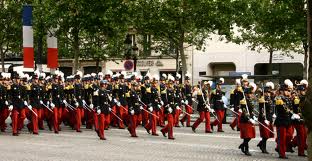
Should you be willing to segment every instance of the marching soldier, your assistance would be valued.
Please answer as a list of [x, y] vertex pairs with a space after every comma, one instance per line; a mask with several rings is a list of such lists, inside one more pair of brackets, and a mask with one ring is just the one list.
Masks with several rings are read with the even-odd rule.
[[236, 79], [236, 85], [235, 89], [231, 91], [230, 96], [230, 108], [231, 108], [238, 114], [235, 114], [235, 118], [231, 124], [230, 123], [230, 127], [231, 127], [233, 131], [236, 126], [237, 126], [237, 131], [240, 131], [239, 124], [239, 123], [241, 112], [240, 107], [239, 109], [240, 102], [243, 98], [241, 97], [243, 96], [241, 84], [240, 79]]
[[180, 120], [179, 122], [179, 119], [182, 109], [181, 110], [182, 101], [182, 95], [181, 90], [182, 86], [179, 81], [181, 77], [181, 76], [178, 72], [177, 74], [174, 82], [174, 87], [175, 91], [174, 96], [175, 96], [176, 108], [174, 116], [174, 126], [176, 127], [180, 127], [179, 124]]
[[277, 100], [275, 101], [276, 107], [276, 116], [275, 125], [277, 129], [277, 146], [276, 150], [279, 154], [279, 158], [283, 158], [286, 159], [287, 141], [287, 135], [288, 131], [291, 131], [291, 116], [290, 118], [291, 101], [288, 97], [290, 94], [288, 90], [289, 85], [292, 85], [287, 82], [279, 88], [279, 94], [275, 99]]
[[9, 78], [8, 74], [10, 73], [1, 73], [0, 78], [0, 126], [1, 132], [5, 132], [7, 126], [5, 122], [8, 117], [9, 117], [10, 111], [8, 107], [9, 103], [8, 102], [8, 90], [10, 90], [10, 85], [9, 85], [7, 80], [5, 80]]
[[133, 137], [137, 137], [136, 130], [137, 125], [138, 121], [139, 114], [141, 113], [141, 109], [144, 108], [140, 105], [138, 92], [140, 92], [139, 89], [140, 86], [139, 85], [137, 82], [133, 82], [131, 86], [130, 96], [128, 100], [129, 111], [130, 119], [130, 123], [128, 127], [128, 130], [132, 138]]
[[259, 110], [258, 121], [263, 124], [260, 127], [259, 125], [260, 137], [263, 139], [258, 143], [257, 147], [259, 147], [262, 152], [262, 153], [266, 153], [268, 154], [266, 147], [267, 140], [270, 138], [274, 138], [274, 133], [272, 133], [273, 129], [273, 106], [272, 102], [273, 103], [271, 95], [271, 90], [275, 89], [274, 88], [274, 84], [271, 82], [267, 82], [265, 87], [261, 90], [264, 90], [259, 92], [261, 92], [260, 95], [261, 96], [258, 101], [259, 103]]
[[166, 76], [166, 74], [162, 74], [162, 76], [160, 78], [160, 82], [159, 86], [160, 88], [160, 92], [162, 104], [162, 108], [160, 110], [159, 119], [159, 123], [161, 127], [164, 127], [165, 116], [164, 111], [164, 107], [167, 106], [168, 102], [167, 99], [167, 86], [165, 81], [166, 81], [167, 74]]
[[207, 90], [199, 87], [199, 88], [197, 87], [193, 90], [195, 90], [193, 93], [194, 98], [196, 95], [197, 99], [197, 110], [199, 113], [199, 117], [192, 126], [193, 133], [194, 132], [196, 132], [196, 129], [199, 125], [205, 118], [205, 132], [208, 133], [212, 133], [211, 129], [210, 118], [210, 111], [213, 112], [213, 109], [210, 109], [210, 104], [206, 102], [206, 99], [209, 100], [211, 89], [212, 81], [207, 81], [209, 82], [204, 82], [205, 86], [206, 89], [207, 87]]
[[221, 86], [224, 82], [224, 80], [225, 79], [221, 78], [220, 79], [216, 86], [216, 89], [213, 90], [211, 94], [211, 102], [213, 105], [214, 110], [216, 111], [217, 117], [218, 119], [211, 123], [211, 128], [213, 131], [213, 126], [219, 125], [218, 126], [218, 132], [224, 132], [222, 128], [222, 122], [224, 118], [225, 112], [224, 101], [223, 103], [222, 97], [224, 94], [224, 93], [221, 88]]
[[252, 103], [253, 96], [253, 92], [256, 90], [256, 86], [247, 86], [249, 87], [245, 87], [244, 92], [243, 91], [244, 96], [242, 100], [240, 102], [240, 107], [242, 111], [242, 113], [240, 119], [240, 136], [242, 140], [243, 138], [243, 142], [239, 147], [244, 154], [248, 156], [252, 156], [251, 155], [249, 151], [249, 141], [253, 138], [255, 138], [255, 128], [254, 123], [255, 125], [255, 119], [256, 119], [253, 112], [254, 108], [254, 106]]
[[10, 103], [9, 109], [12, 109], [12, 115], [11, 113], [12, 123], [12, 128], [13, 136], [18, 136], [19, 132], [21, 129], [23, 125], [24, 119], [26, 118], [25, 109], [25, 105], [27, 105], [27, 104], [26, 100], [24, 103], [25, 97], [25, 90], [23, 87], [20, 83], [20, 78], [18, 74], [17, 73], [13, 73], [13, 84], [12, 84], [9, 97]]
[[167, 124], [161, 131], [164, 137], [167, 137], [166, 134], [167, 133], [168, 133], [168, 139], [174, 140], [173, 133], [174, 117], [176, 109], [177, 104], [175, 102], [175, 94], [173, 82], [174, 78], [170, 75], [168, 75], [169, 85], [168, 84], [167, 95], [168, 103], [165, 107], [165, 115], [166, 113], [168, 123]]
[[99, 97], [97, 105], [98, 123], [99, 121], [98, 136], [99, 136], [101, 140], [106, 140], [105, 136], [104, 135], [104, 129], [106, 125], [105, 125], [107, 122], [108, 116], [111, 110], [110, 105], [110, 98], [109, 93], [107, 89], [107, 80], [101, 80], [100, 84], [100, 88], [98, 92], [98, 97]]
[[189, 80], [190, 82], [190, 75], [186, 74], [185, 79], [185, 81], [184, 86], [182, 90], [184, 101], [181, 102], [184, 103], [185, 107], [185, 112], [186, 112], [180, 121], [182, 125], [183, 127], [186, 120], [186, 127], [191, 127], [190, 123], [191, 121], [190, 113], [191, 114], [193, 113], [192, 102], [192, 85], [191, 87]]
[[83, 132], [80, 130], [82, 118], [84, 116], [83, 101], [84, 91], [83, 86], [80, 81], [82, 73], [78, 72], [75, 76], [74, 89], [74, 97], [75, 115], [75, 128], [77, 132]]

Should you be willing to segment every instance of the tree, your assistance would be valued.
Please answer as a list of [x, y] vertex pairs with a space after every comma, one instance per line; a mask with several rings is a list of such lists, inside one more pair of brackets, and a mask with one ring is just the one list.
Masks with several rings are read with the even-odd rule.
[[102, 37], [108, 38], [111, 33], [108, 33], [111, 31], [123, 33], [125, 31], [124, 28], [127, 27], [125, 19], [127, 13], [126, 10], [126, 6], [122, 0], [116, 0], [112, 1], [100, 0], [89, 1], [85, 0], [78, 1], [64, 0], [55, 2], [51, 0], [46, 0], [45, 4], [49, 14], [46, 15], [45, 21], [49, 23], [48, 25], [49, 27], [58, 28], [57, 33], [58, 38], [64, 43], [60, 46], [65, 48], [59, 51], [67, 51], [67, 56], [74, 56], [74, 72], [78, 69], [79, 62], [79, 58], [82, 56], [81, 51], [82, 48], [89, 49], [87, 50], [92, 51], [92, 53], [85, 53], [91, 55], [99, 55], [90, 57], [97, 58], [101, 58], [97, 49], [95, 48], [100, 48], [104, 47], [107, 42], [100, 42]]
[[21, 54], [22, 41], [21, 36], [22, 38], [22, 30], [21, 26], [22, 26], [21, 20], [22, 16], [21, 17], [22, 6], [22, 2], [11, 0], [0, 1], [0, 30], [1, 28], [0, 37], [0, 51], [2, 68], [2, 72], [5, 72], [4, 63], [5, 55], [14, 54]]
[[[274, 51], [284, 51], [285, 54], [287, 54], [291, 51], [298, 50], [298, 46], [302, 41], [302, 37], [296, 36], [297, 32], [291, 29], [295, 25], [291, 25], [296, 22], [295, 21], [291, 15], [293, 15], [293, 11], [288, 8], [292, 7], [289, 2], [266, 0], [261, 1], [249, 1], [250, 4], [246, 11], [248, 18], [248, 22], [243, 21], [243, 23], [237, 22], [238, 27], [240, 27], [239, 30], [240, 35], [231, 40], [237, 43], [247, 43], [252, 50], [258, 50], [256, 51], [267, 50], [270, 54], [269, 61], [269, 69], [268, 74], [272, 74], [272, 59]], [[302, 23], [299, 24], [302, 25]]]
[[187, 70], [186, 57], [184, 53], [185, 48], [191, 46], [195, 46], [199, 49], [201, 49], [210, 35], [216, 33], [228, 37], [232, 34], [231, 29], [233, 14], [233, 8], [229, 8], [236, 3], [229, 0], [223, 1], [189, 0], [172, 0], [168, 1], [148, 0], [149, 1], [141, 0], [135, 0], [131, 5], [137, 15], [133, 22], [133, 26], [137, 29], [138, 33], [142, 35], [152, 35], [152, 41], [145, 41], [150, 49], [158, 50], [167, 55], [174, 53], [176, 58], [180, 55], [182, 63], [182, 70], [185, 74]]

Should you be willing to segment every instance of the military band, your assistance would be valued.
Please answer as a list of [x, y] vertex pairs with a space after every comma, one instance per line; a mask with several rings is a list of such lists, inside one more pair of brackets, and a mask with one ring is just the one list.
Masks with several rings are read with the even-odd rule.
[[[7, 73], [1, 73], [0, 78], [0, 126], [1, 132], [5, 132], [7, 128], [6, 120], [10, 115], [13, 136], [18, 136], [24, 127], [25, 118], [28, 120], [27, 129], [33, 134], [38, 135], [40, 131], [45, 129], [44, 120], [50, 130], [57, 134], [61, 131], [61, 124], [68, 126], [77, 132], [82, 132], [81, 127], [85, 125], [87, 129], [94, 129], [101, 140], [106, 140], [104, 131], [112, 127], [123, 129], [127, 128], [131, 137], [138, 137], [136, 129], [139, 125], [143, 126], [148, 134], [158, 137], [157, 126], [161, 127], [160, 131], [163, 136], [174, 141], [174, 129], [183, 126], [189, 127], [194, 133], [202, 121], [205, 121], [205, 133], [212, 133], [215, 125], [218, 132], [224, 132], [222, 125], [227, 111], [233, 113], [234, 119], [229, 126], [234, 130], [240, 131], [240, 137], [243, 141], [238, 148], [246, 155], [250, 157], [249, 143], [256, 135], [256, 124], [259, 129], [261, 140], [257, 145], [263, 153], [268, 154], [267, 148], [267, 140], [276, 137], [276, 150], [281, 158], [287, 158], [286, 152], [293, 152], [293, 147], [298, 146], [298, 156], [305, 156], [307, 133], [303, 116], [305, 97], [309, 82], [302, 80], [298, 85], [287, 79], [278, 86], [271, 82], [256, 84], [248, 80], [247, 75], [243, 75], [241, 79], [235, 80], [235, 88], [229, 92], [230, 96], [229, 105], [225, 97], [227, 92], [222, 87], [225, 82], [222, 77], [215, 82], [209, 81], [200, 82], [193, 87], [190, 83], [191, 74], [186, 74], [184, 83], [180, 83], [181, 75], [172, 76], [172, 74], [152, 75], [148, 72], [144, 77], [136, 73], [129, 75], [124, 72], [115, 74], [108, 70], [104, 75], [102, 72], [83, 75], [79, 70], [75, 75], [65, 77], [60, 70], [49, 76], [35, 71], [31, 77], [21, 72]], [[191, 116], [196, 108], [199, 116], [191, 126]]]

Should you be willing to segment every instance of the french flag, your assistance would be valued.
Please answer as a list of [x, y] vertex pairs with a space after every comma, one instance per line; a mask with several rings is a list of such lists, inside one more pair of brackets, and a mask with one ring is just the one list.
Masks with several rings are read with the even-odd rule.
[[34, 41], [33, 35], [32, 18], [32, 6], [28, 5], [24, 5], [23, 8], [22, 14], [23, 30], [23, 53], [24, 67], [27, 68], [33, 68], [34, 66], [34, 45], [33, 41]]
[[57, 42], [57, 38], [53, 35], [55, 35], [55, 30], [57, 29], [52, 29], [50, 30], [52, 31], [48, 32], [47, 37], [47, 67], [53, 69], [59, 68], [58, 67], [58, 53]]

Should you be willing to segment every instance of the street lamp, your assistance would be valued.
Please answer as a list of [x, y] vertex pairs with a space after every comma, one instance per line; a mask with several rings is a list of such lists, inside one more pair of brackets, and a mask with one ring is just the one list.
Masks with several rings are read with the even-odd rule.
[[132, 44], [131, 35], [127, 34], [126, 38], [124, 42], [126, 48], [125, 57], [127, 59], [133, 59], [134, 71], [136, 71], [136, 67], [138, 54], [138, 48], [136, 43], [134, 43], [133, 47]]

